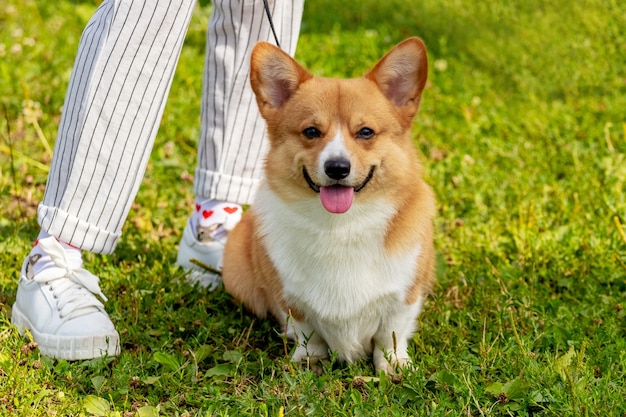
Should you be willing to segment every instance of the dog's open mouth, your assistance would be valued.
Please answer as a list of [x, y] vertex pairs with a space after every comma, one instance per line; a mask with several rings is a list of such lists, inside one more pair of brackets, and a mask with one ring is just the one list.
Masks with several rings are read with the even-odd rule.
[[336, 184], [325, 186], [318, 185], [312, 180], [305, 167], [303, 167], [303, 175], [310, 188], [315, 192], [320, 194], [320, 199], [325, 209], [330, 212], [339, 214], [344, 213], [351, 207], [354, 197], [354, 193], [362, 190], [372, 178], [376, 167], [372, 166], [367, 176], [362, 183], [355, 187]]

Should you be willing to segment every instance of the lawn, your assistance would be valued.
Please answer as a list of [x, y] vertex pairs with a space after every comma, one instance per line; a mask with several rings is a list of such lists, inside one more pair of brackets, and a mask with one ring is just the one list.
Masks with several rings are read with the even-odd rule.
[[626, 404], [626, 6], [615, 0], [517, 0], [513, 1], [401, 0], [347, 2], [308, 0], [296, 58], [318, 76], [359, 76], [395, 43], [413, 34], [423, 38], [429, 49], [430, 77], [414, 127], [414, 138], [439, 201], [436, 234], [438, 283], [419, 320], [419, 330], [409, 348], [415, 366], [395, 376], [376, 375], [370, 361], [325, 364], [321, 375], [288, 362], [290, 346], [272, 323], [258, 320], [236, 305], [224, 291], [207, 292], [188, 285], [181, 270], [173, 265], [180, 236], [193, 201], [192, 182], [199, 125], [199, 109], [205, 29], [211, 4], [197, 5], [146, 176], [114, 255], [85, 254], [86, 267], [101, 277], [101, 287], [110, 300], [105, 304], [123, 340], [121, 356], [78, 362], [47, 359], [9, 324], [19, 268], [37, 232], [36, 205], [41, 201], [65, 92], [81, 31], [97, 5], [95, 1], [4, 0], [0, 16], [0, 415], [193, 416], [403, 416], [410, 415], [463, 416], [625, 416]]

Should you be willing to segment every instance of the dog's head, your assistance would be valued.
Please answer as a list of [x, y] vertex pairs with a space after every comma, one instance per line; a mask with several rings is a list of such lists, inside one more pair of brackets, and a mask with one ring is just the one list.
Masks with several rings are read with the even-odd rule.
[[339, 79], [315, 77], [280, 49], [263, 41], [255, 46], [251, 59], [251, 82], [261, 114], [267, 122], [270, 147], [265, 164], [266, 176], [271, 187], [287, 200], [295, 200], [318, 195], [324, 208], [333, 213], [343, 213], [349, 209], [355, 199], [365, 201], [383, 194], [390, 199], [407, 181], [420, 176], [419, 167], [409, 133], [412, 120], [417, 112], [427, 77], [427, 58], [424, 43], [417, 38], [409, 38], [392, 49], [363, 78]]

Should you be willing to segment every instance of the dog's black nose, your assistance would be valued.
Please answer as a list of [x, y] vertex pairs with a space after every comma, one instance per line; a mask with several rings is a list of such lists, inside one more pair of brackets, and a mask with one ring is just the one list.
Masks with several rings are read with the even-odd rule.
[[329, 160], [325, 162], [324, 167], [325, 172], [327, 176], [335, 180], [343, 179], [349, 175], [351, 167], [349, 160], [343, 159], [339, 159], [335, 160]]

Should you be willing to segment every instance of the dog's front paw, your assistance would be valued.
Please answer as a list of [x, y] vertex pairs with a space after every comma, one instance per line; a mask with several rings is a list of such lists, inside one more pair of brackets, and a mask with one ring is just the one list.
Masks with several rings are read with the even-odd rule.
[[402, 354], [390, 354], [378, 348], [374, 353], [373, 358], [375, 368], [377, 372], [383, 372], [390, 375], [398, 373], [402, 368], [406, 368], [412, 366], [412, 361], [406, 352]]
[[294, 362], [301, 362], [305, 360], [310, 363], [316, 362], [320, 360], [326, 359], [329, 357], [328, 352], [328, 346], [324, 343], [313, 343], [310, 341], [305, 345], [299, 345], [292, 356], [291, 361]]

